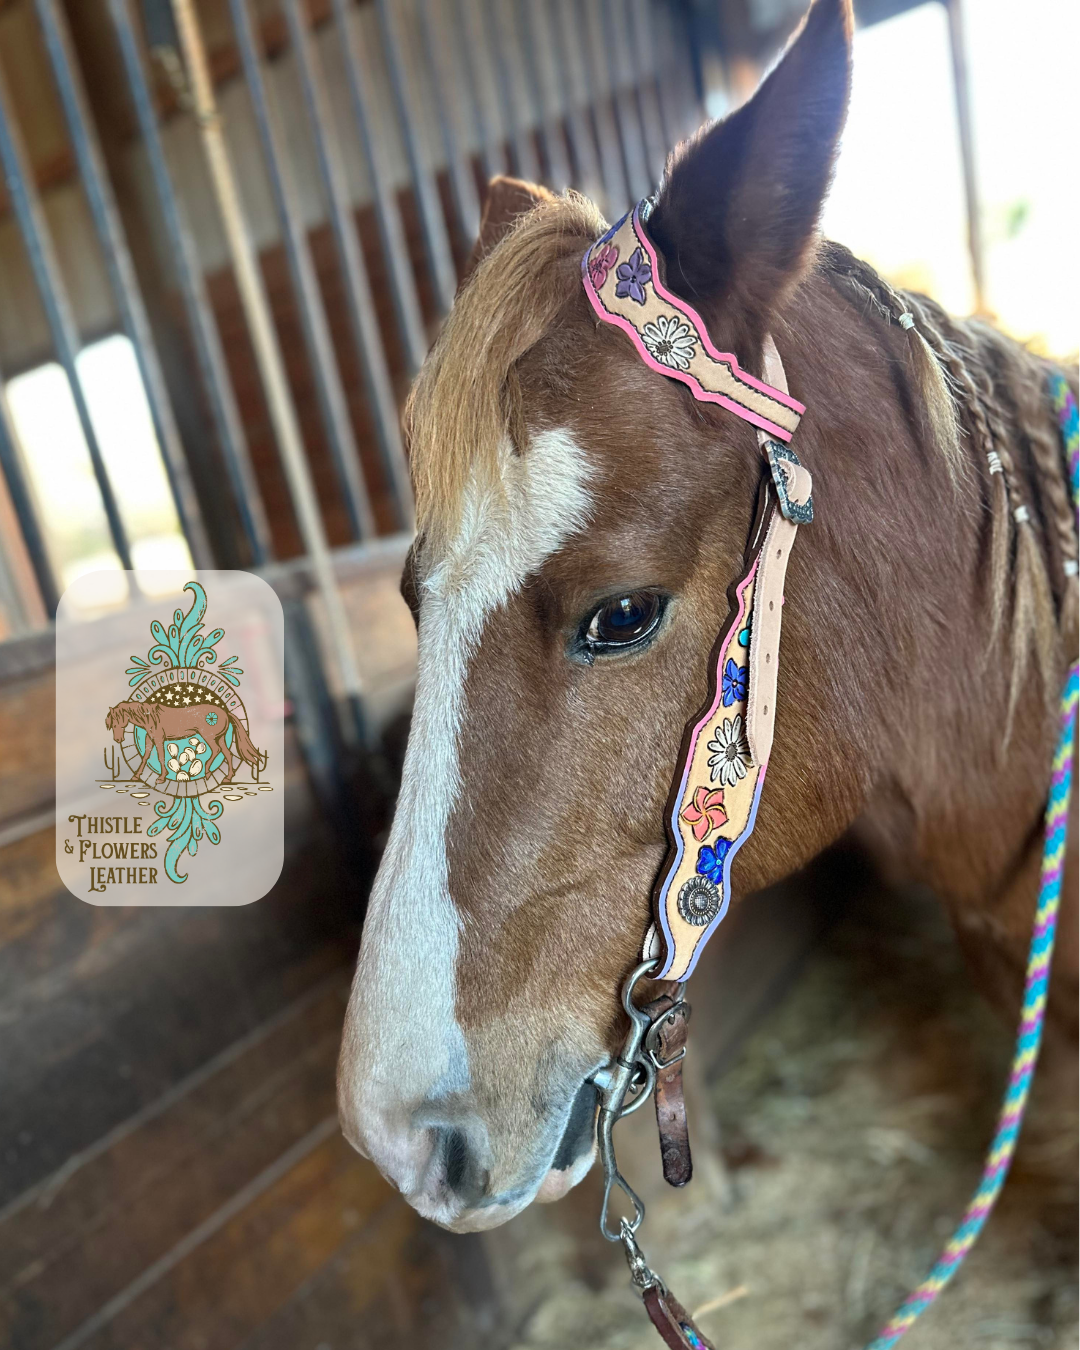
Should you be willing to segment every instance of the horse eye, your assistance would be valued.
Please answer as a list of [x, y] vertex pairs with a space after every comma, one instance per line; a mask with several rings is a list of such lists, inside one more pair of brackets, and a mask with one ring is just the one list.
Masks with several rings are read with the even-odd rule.
[[588, 649], [602, 651], [628, 647], [642, 641], [653, 633], [658, 625], [663, 612], [663, 601], [659, 595], [650, 591], [640, 591], [607, 600], [594, 612], [585, 629], [584, 638]]

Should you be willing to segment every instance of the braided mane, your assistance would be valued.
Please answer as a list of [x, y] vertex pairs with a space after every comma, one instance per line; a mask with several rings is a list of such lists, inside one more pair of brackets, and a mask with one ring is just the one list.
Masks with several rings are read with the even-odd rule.
[[[888, 322], [899, 322], [904, 314], [917, 382], [938, 440], [957, 472], [969, 471], [963, 441], [975, 451], [977, 472], [987, 481], [990, 518], [990, 593], [992, 608], [991, 646], [1010, 617], [1012, 629], [1009, 708], [1004, 740], [1007, 744], [1017, 701], [1032, 658], [1048, 691], [1057, 692], [1060, 613], [1071, 624], [1077, 604], [1076, 570], [1066, 568], [1064, 588], [1055, 606], [1049, 561], [1036, 532], [1040, 525], [1060, 563], [1077, 563], [1077, 535], [1056, 422], [1050, 406], [1047, 378], [1056, 367], [979, 319], [957, 320], [929, 298], [892, 288], [869, 266], [840, 245], [828, 241], [819, 254], [826, 275], [852, 292], [870, 297], [878, 314]], [[1077, 373], [1062, 371], [1075, 391]]]

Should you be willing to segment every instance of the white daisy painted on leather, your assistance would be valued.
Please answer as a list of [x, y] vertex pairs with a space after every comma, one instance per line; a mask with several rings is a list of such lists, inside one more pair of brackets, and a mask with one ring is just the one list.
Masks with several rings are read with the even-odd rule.
[[746, 776], [751, 757], [743, 731], [743, 719], [741, 714], [737, 714], [732, 718], [727, 718], [717, 727], [713, 738], [708, 742], [707, 749], [712, 752], [708, 760], [711, 781], [718, 779], [724, 786], [731, 787]]
[[646, 348], [656, 361], [665, 366], [683, 371], [687, 371], [695, 354], [697, 343], [695, 335], [690, 325], [682, 322], [675, 316], [660, 316], [654, 321], [644, 325], [641, 336]]

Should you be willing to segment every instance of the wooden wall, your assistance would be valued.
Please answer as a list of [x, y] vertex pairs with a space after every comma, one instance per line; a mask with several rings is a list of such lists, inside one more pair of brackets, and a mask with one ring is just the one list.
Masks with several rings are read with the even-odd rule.
[[[294, 728], [288, 725], [285, 773], [287, 861], [280, 881], [263, 901], [237, 909], [95, 908], [71, 896], [58, 882], [51, 821], [53, 697], [51, 640], [34, 638], [6, 646], [6, 677], [0, 681], [0, 1020], [0, 1345], [17, 1350], [235, 1350], [298, 1350], [304, 1346], [480, 1347], [490, 1320], [487, 1262], [478, 1240], [452, 1240], [420, 1219], [339, 1136], [332, 1080], [358, 934], [365, 878], [351, 870], [320, 814], [302, 766]], [[407, 696], [416, 651], [411, 619], [396, 590], [401, 551], [388, 550], [379, 562], [341, 560], [341, 582], [353, 622], [375, 636], [363, 653], [373, 716], [386, 720]]]

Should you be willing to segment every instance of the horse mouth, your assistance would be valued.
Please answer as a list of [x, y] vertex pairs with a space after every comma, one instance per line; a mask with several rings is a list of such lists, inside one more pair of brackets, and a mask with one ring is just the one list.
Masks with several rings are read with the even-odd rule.
[[598, 1091], [591, 1079], [586, 1079], [579, 1088], [571, 1104], [566, 1126], [550, 1166], [550, 1173], [566, 1172], [574, 1169], [584, 1155], [591, 1155], [595, 1136], [595, 1122], [599, 1099]]
[[[437, 1193], [416, 1192], [407, 1196], [409, 1203], [425, 1217], [455, 1232], [472, 1232], [494, 1228], [508, 1221], [531, 1203], [550, 1203], [562, 1198], [585, 1177], [595, 1160], [595, 1121], [599, 1098], [594, 1084], [586, 1079], [578, 1089], [571, 1102], [565, 1126], [546, 1168], [533, 1183], [481, 1198], [462, 1198], [460, 1189], [451, 1185], [437, 1187]], [[454, 1149], [439, 1149], [445, 1155], [442, 1164], [444, 1183], [460, 1180], [453, 1174]]]

